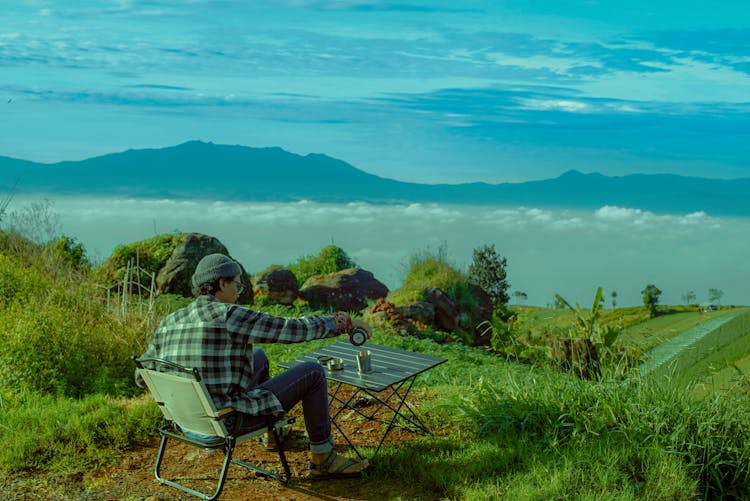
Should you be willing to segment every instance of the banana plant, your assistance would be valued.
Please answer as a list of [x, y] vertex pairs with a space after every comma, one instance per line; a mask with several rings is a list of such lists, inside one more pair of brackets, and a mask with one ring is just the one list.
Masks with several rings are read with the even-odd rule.
[[566, 300], [558, 294], [555, 295], [557, 301], [569, 309], [575, 316], [577, 330], [593, 341], [598, 337], [598, 332], [599, 328], [598, 321], [601, 314], [602, 307], [604, 300], [603, 291], [600, 286], [597, 290], [591, 309], [588, 312], [582, 309], [578, 303], [574, 307]]
[[555, 295], [557, 301], [569, 309], [575, 315], [576, 329], [584, 337], [589, 339], [593, 342], [607, 348], [612, 346], [621, 331], [618, 327], [610, 326], [602, 327], [599, 322], [604, 303], [604, 297], [603, 290], [600, 286], [596, 292], [594, 300], [590, 310], [586, 311], [577, 303], [574, 307], [566, 300], [558, 294]]

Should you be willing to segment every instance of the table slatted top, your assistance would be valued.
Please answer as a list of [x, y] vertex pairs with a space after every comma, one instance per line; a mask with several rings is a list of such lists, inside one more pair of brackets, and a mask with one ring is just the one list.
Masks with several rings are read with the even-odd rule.
[[[343, 340], [336, 343], [294, 360], [280, 363], [281, 367], [290, 368], [301, 363], [310, 361], [318, 362], [319, 357], [327, 356], [343, 359], [343, 370], [326, 370], [327, 375], [330, 380], [378, 392], [430, 369], [447, 361], [447, 359], [390, 347], [375, 345], [367, 343], [361, 347], [352, 345], [348, 340]], [[367, 373], [359, 373], [357, 366], [357, 355], [361, 348], [370, 351], [371, 361], [371, 371]]]

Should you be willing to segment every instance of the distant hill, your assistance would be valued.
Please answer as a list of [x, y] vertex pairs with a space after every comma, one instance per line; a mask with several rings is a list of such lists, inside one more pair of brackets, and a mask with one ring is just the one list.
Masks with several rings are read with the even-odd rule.
[[210, 199], [253, 201], [287, 201], [306, 200], [337, 203], [360, 201], [375, 203], [401, 203], [422, 202], [585, 209], [611, 205], [637, 208], [663, 213], [685, 213], [704, 211], [712, 215], [731, 216], [750, 216], [750, 178], [730, 180], [643, 174], [614, 177], [570, 171], [554, 179], [517, 183], [422, 184], [402, 182], [369, 174], [343, 161], [321, 154], [296, 155], [279, 148], [256, 148], [191, 141], [176, 146], [154, 149], [130, 150], [82, 160], [44, 164], [0, 156], [0, 190], [7, 191], [17, 181], [21, 193], [43, 193], [48, 196], [93, 194], [147, 198]]

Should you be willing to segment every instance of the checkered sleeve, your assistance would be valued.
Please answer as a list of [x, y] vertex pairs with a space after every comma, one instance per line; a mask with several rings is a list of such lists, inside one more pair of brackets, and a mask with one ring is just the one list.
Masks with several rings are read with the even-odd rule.
[[337, 335], [332, 317], [324, 316], [310, 316], [295, 318], [286, 318], [252, 310], [235, 305], [227, 312], [226, 325], [228, 331], [236, 336], [246, 337], [248, 343], [291, 343], [302, 342], [317, 339], [333, 337]]

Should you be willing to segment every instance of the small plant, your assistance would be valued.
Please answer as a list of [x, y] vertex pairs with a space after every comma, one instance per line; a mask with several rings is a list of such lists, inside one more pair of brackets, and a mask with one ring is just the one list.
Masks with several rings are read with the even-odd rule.
[[342, 248], [334, 245], [325, 246], [317, 255], [310, 255], [300, 258], [296, 263], [290, 264], [288, 268], [294, 273], [301, 287], [307, 279], [315, 275], [327, 274], [351, 268], [355, 268], [357, 265], [347, 254]]
[[[610, 357], [614, 354], [612, 346], [623, 329], [611, 325], [603, 326], [600, 320], [603, 311], [604, 301], [603, 289], [599, 287], [596, 292], [590, 311], [584, 311], [577, 302], [574, 307], [558, 294], [555, 298], [573, 313], [575, 321], [574, 327], [571, 331], [571, 337], [590, 344], [586, 347], [578, 346], [570, 341], [564, 350], [566, 363], [574, 367], [583, 375], [598, 377], [600, 373], [600, 360], [604, 357]], [[562, 339], [561, 344], [567, 341]]]

